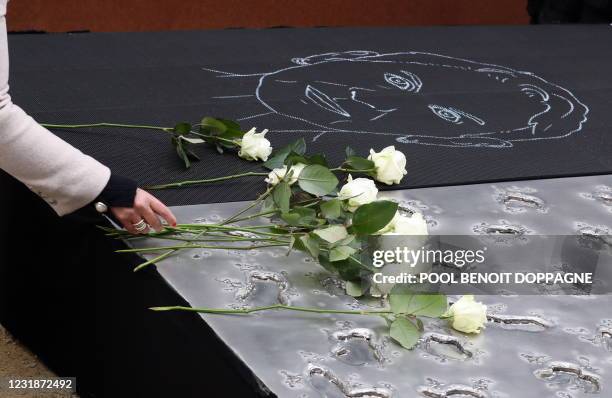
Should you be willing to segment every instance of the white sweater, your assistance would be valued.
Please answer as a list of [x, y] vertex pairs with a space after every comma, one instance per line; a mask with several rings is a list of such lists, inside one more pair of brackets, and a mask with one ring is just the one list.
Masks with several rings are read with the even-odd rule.
[[[38, 124], [20, 108], [11, 101], [8, 84], [9, 72], [9, 64], [5, 17], [7, 0], [0, 0], [0, 169], [4, 170], [25, 184], [48, 203], [59, 215], [68, 214], [92, 202], [106, 186], [110, 176], [110, 170], [106, 167], [59, 138]], [[6, 194], [0, 186], [0, 195]]]

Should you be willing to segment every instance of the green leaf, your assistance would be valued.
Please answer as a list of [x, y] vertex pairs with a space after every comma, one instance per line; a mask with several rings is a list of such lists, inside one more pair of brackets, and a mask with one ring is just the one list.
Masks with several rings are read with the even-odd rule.
[[200, 127], [200, 133], [208, 135], [214, 136], [215, 138], [206, 138], [207, 142], [214, 143], [218, 146], [231, 148], [235, 146], [234, 144], [223, 140], [218, 140], [216, 137], [232, 140], [242, 138], [245, 133], [240, 129], [240, 125], [234, 121], [226, 119], [208, 117], [204, 117], [201, 122]]
[[304, 155], [306, 151], [306, 143], [304, 138], [300, 138], [291, 144], [289, 146], [293, 152], [298, 153], [296, 154]]
[[333, 192], [339, 182], [336, 176], [327, 168], [320, 165], [315, 164], [304, 167], [298, 178], [298, 183], [301, 189], [311, 194], [318, 196], [323, 196]]
[[299, 226], [300, 224], [300, 220], [301, 216], [298, 214], [294, 212], [285, 212], [287, 213], [282, 213], [280, 217], [284, 221], [289, 225], [294, 226]]
[[265, 167], [271, 170], [275, 168], [279, 168], [283, 166], [288, 156], [292, 153], [299, 155], [304, 155], [306, 148], [305, 139], [301, 138], [296, 141], [274, 152], [271, 157], [267, 161], [263, 163], [264, 167]]
[[351, 296], [354, 297], [359, 297], [363, 295], [363, 290], [361, 281], [347, 281], [345, 285], [346, 287], [346, 293]]
[[347, 246], [349, 245], [354, 248], [359, 248], [361, 244], [357, 241], [355, 241], [355, 235], [348, 235], [347, 237], [336, 242], [332, 245], [333, 247], [340, 246]]
[[294, 212], [298, 214], [302, 217], [312, 217], [312, 218], [316, 217], [316, 210], [312, 208], [308, 207], [300, 206], [294, 206], [290, 212]]
[[205, 117], [201, 120], [200, 131], [210, 135], [219, 135], [227, 130], [227, 126], [222, 121], [212, 117]]
[[185, 150], [184, 145], [183, 147], [184, 143], [182, 140], [173, 137], [172, 142], [175, 147], [176, 151], [178, 155], [183, 161], [185, 165], [185, 168], [189, 168], [191, 164], [189, 157]]
[[310, 202], [314, 202], [317, 200], [314, 196], [307, 193], [303, 191], [297, 186], [293, 185], [292, 188], [293, 195], [292, 198], [293, 203], [304, 203], [308, 204]]
[[407, 319], [403, 317], [397, 317], [391, 324], [390, 330], [390, 334], [391, 338], [397, 342], [403, 347], [407, 349], [412, 349], [417, 343], [420, 336], [420, 333], [417, 327], [412, 322]]
[[335, 263], [331, 263], [329, 260], [328, 256], [328, 252], [320, 252], [319, 257], [318, 255], [317, 260], [318, 264], [322, 266], [326, 270], [335, 274], [338, 274], [338, 270]]
[[273, 200], [276, 205], [281, 211], [283, 213], [288, 212], [290, 208], [290, 204], [291, 190], [287, 181], [280, 181], [275, 187], [272, 193]]
[[385, 227], [393, 218], [397, 211], [398, 204], [391, 201], [381, 200], [362, 205], [355, 211], [352, 221], [353, 230], [359, 234], [373, 234]]
[[420, 333], [424, 332], [424, 326], [423, 321], [419, 318], [415, 318], [416, 325]]
[[299, 238], [300, 241], [306, 250], [313, 258], [317, 259], [319, 256], [319, 243], [313, 238], [310, 235], [306, 234]]
[[419, 316], [425, 316], [435, 318], [442, 316], [447, 310], [447, 299], [445, 295], [439, 294], [414, 294], [406, 285], [396, 285], [391, 292], [389, 300], [392, 311], [397, 314], [407, 314]]
[[303, 156], [292, 152], [287, 157], [284, 163], [289, 167], [296, 164], [300, 163], [304, 164], [308, 164], [308, 160]]
[[330, 243], [336, 242], [346, 238], [348, 235], [347, 231], [345, 227], [341, 225], [333, 225], [326, 228], [313, 231], [314, 234], [318, 236], [322, 239]]
[[328, 164], [325, 155], [321, 154], [315, 154], [307, 158], [308, 163], [306, 164], [318, 164], [323, 166], [328, 167]]
[[[220, 134], [219, 133], [219, 137], [227, 139], [240, 139], [244, 136], [245, 132], [238, 130], [230, 128], [227, 129], [227, 130]], [[229, 143], [225, 141], [221, 141], [227, 146], [234, 146]]]
[[360, 279], [363, 273], [363, 269], [356, 260], [353, 255], [345, 260], [337, 261], [332, 263], [336, 269], [342, 279], [346, 281], [355, 281]]
[[375, 168], [374, 162], [362, 157], [354, 156], [350, 156], [346, 159], [345, 163], [350, 169], [370, 171]]
[[285, 165], [289, 166], [300, 163], [307, 165], [318, 164], [328, 168], [328, 165], [324, 155], [317, 154], [307, 157], [305, 155], [296, 153], [296, 152], [291, 151], [284, 161]]
[[385, 321], [386, 323], [388, 328], [390, 328], [392, 323], [394, 319], [394, 318], [386, 314], [381, 315], [381, 316]]
[[216, 119], [224, 124], [228, 129], [239, 130], [241, 129], [240, 125], [236, 122], [232, 120], [220, 118], [216, 118]]
[[290, 255], [294, 248], [300, 250], [299, 248], [300, 244], [298, 239], [296, 239], [294, 235], [290, 235], [290, 240], [287, 251], [285, 255], [288, 256]]
[[275, 205], [274, 200], [272, 196], [267, 196], [264, 200], [261, 207], [261, 212], [266, 212], [270, 211], [275, 210]]
[[331, 220], [339, 218], [342, 214], [342, 202], [337, 199], [334, 199], [322, 202], [320, 205], [321, 212], [324, 217]]
[[300, 206], [295, 206], [289, 212], [281, 214], [281, 218], [288, 224], [294, 226], [317, 226], [324, 221], [316, 217], [316, 211], [311, 208]]
[[344, 260], [356, 252], [357, 251], [353, 248], [349, 246], [337, 246], [339, 247], [335, 247], [330, 250], [329, 258], [331, 262], [334, 262]]
[[288, 155], [288, 153], [284, 154], [280, 154], [274, 155], [271, 157], [265, 162], [263, 164], [264, 167], [270, 170], [272, 170], [276, 168], [280, 168], [283, 166], [286, 159]]
[[[200, 158], [190, 149], [192, 144], [192, 140], [188, 138], [183, 135], [172, 136], [172, 143], [176, 149], [177, 153], [184, 163], [186, 168], [189, 168], [191, 164], [190, 160], [200, 160]], [[182, 127], [174, 127], [181, 132], [184, 127], [186, 130], [188, 127], [184, 126]], [[179, 133], [177, 134], [183, 134]]]
[[174, 133], [178, 134], [179, 135], [185, 135], [191, 132], [192, 125], [190, 123], [182, 122], [176, 124], [173, 129]]
[[414, 310], [412, 310], [412, 314], [421, 316], [425, 316], [433, 318], [438, 318], [442, 316], [446, 312], [448, 308], [447, 299], [445, 295], [439, 294], [427, 294], [423, 295], [418, 295], [413, 302]]

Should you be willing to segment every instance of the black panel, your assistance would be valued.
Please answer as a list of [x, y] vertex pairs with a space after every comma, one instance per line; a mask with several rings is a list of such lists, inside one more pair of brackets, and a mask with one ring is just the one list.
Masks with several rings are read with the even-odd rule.
[[[401, 188], [612, 172], [612, 141], [610, 134], [612, 99], [612, 37], [609, 26], [483, 27], [352, 29], [310, 29], [238, 30], [195, 32], [16, 35], [10, 37], [13, 99], [39, 121], [60, 123], [115, 122], [172, 125], [180, 120], [196, 122], [206, 114], [237, 119], [272, 112], [242, 121], [243, 127], [270, 128], [269, 137], [276, 148], [301, 136], [307, 137], [312, 152], [325, 152], [333, 165], [341, 161], [347, 143], [365, 155], [369, 149], [395, 145], [407, 154], [409, 174]], [[60, 136], [112, 167], [114, 172], [133, 177], [143, 184], [221, 175], [259, 168], [253, 164], [201, 147], [202, 160], [185, 173], [166, 136], [150, 131], [100, 129], [57, 132]], [[263, 187], [259, 178], [159, 193], [171, 205], [252, 199]]]

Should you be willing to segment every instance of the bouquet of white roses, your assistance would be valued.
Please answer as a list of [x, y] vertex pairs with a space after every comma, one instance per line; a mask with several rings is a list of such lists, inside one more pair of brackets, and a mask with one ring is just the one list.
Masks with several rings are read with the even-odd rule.
[[[372, 149], [367, 157], [360, 156], [350, 148], [346, 149], [343, 164], [332, 168], [322, 154], [308, 154], [304, 139], [300, 139], [278, 150], [274, 150], [264, 131], [257, 133], [254, 128], [244, 133], [234, 121], [206, 117], [197, 126], [179, 122], [174, 128], [156, 127], [169, 134], [179, 156], [188, 168], [197, 155], [192, 151], [192, 145], [203, 144], [213, 145], [221, 154], [231, 149], [240, 157], [250, 161], [261, 161], [268, 171], [244, 173], [199, 180], [182, 181], [146, 187], [150, 189], [166, 189], [203, 184], [238, 178], [260, 177], [266, 190], [238, 213], [218, 223], [180, 224], [175, 227], [166, 226], [162, 231], [148, 234], [145, 238], [179, 241], [176, 245], [121, 250], [121, 252], [162, 253], [138, 266], [136, 270], [155, 264], [180, 250], [197, 248], [245, 250], [267, 247], [286, 247], [289, 252], [296, 250], [309, 254], [320, 266], [344, 279], [348, 294], [357, 297], [370, 293], [373, 273], [377, 272], [368, 255], [368, 246], [372, 237], [388, 235], [427, 235], [427, 225], [421, 214], [402, 211], [396, 202], [380, 199], [375, 181], [389, 185], [400, 183], [407, 173], [405, 155], [390, 145], [378, 152]], [[478, 333], [486, 320], [486, 307], [465, 297], [449, 308], [446, 297], [440, 294], [417, 294], [399, 286], [387, 292], [389, 309], [367, 311], [331, 310], [290, 306], [282, 304], [239, 310], [179, 307], [159, 307], [154, 310], [183, 310], [210, 313], [247, 313], [271, 309], [383, 316], [389, 323], [391, 337], [408, 349], [414, 346], [424, 328], [418, 317], [449, 318], [454, 329], [470, 333]], [[109, 236], [124, 239], [142, 239], [142, 236], [131, 236], [127, 231], [104, 228]], [[80, 127], [105, 126], [156, 128], [151, 126], [115, 125], [106, 123], [93, 125], [52, 126], [57, 127]], [[252, 225], [243, 222], [264, 219], [264, 224]]]

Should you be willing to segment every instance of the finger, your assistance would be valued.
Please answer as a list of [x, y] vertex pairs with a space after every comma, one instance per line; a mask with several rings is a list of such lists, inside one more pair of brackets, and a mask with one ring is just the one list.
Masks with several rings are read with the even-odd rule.
[[115, 212], [115, 216], [125, 229], [130, 233], [136, 235], [140, 233], [135, 229], [134, 224], [139, 221], [140, 221], [141, 217], [132, 210], [130, 209], [126, 209], [120, 212]]
[[140, 234], [133, 226], [129, 221], [125, 221], [127, 222], [122, 222], [123, 227], [131, 234], [135, 235]]
[[158, 232], [162, 230], [162, 225], [160, 220], [153, 210], [152, 210], [150, 205], [146, 204], [138, 207], [137, 210], [144, 219], [154, 230]]
[[144, 234], [148, 233], [148, 227], [144, 229], [137, 229], [136, 226], [139, 223], [145, 221], [144, 218], [133, 209], [129, 208], [127, 212], [126, 222], [124, 224], [125, 228], [129, 231], [133, 231], [132, 234]]
[[[133, 215], [130, 218], [130, 223], [129, 221], [130, 226], [135, 232], [135, 234], [148, 234], [150, 231], [150, 223], [147, 219], [142, 213], [144, 212], [136, 209], [130, 209]], [[145, 229], [141, 225], [144, 223]]]
[[177, 222], [176, 218], [169, 208], [157, 199], [152, 197], [151, 204], [151, 208], [167, 222], [170, 226], [176, 226]]

